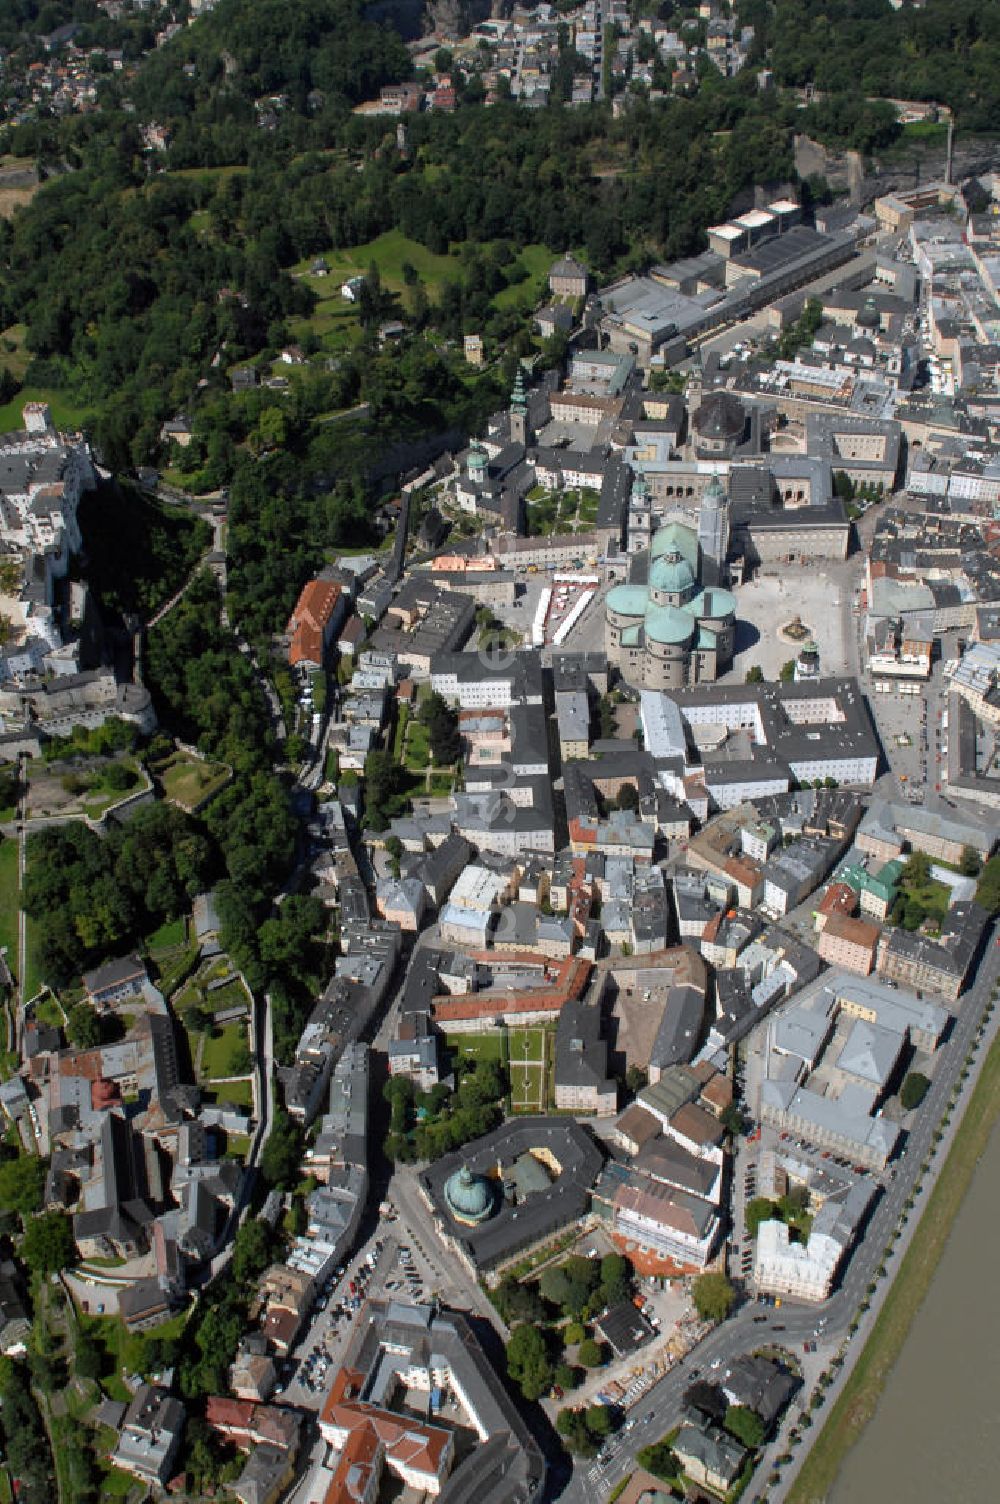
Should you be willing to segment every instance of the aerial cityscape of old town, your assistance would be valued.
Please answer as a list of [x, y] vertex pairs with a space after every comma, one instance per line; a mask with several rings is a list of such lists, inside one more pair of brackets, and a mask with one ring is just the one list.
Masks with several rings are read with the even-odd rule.
[[[0, 1108], [0, 1504], [134, 1504], [166, 1497], [262, 1504], [661, 1504], [665, 1501], [982, 1501], [995, 1474], [995, 1302], [982, 1286], [990, 1237], [961, 1230], [998, 1171], [1000, 896], [1000, 18], [971, 0], [844, 0], [827, 15], [814, 0], [520, 4], [63, 0], [0, 10]], [[911, 1356], [922, 1332], [940, 1365]]]

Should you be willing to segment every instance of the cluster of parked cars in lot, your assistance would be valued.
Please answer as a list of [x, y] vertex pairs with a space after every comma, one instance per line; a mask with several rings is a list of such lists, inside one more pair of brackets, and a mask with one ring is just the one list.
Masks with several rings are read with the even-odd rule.
[[[851, 1163], [851, 1161], [828, 1150], [819, 1151], [818, 1158], [828, 1160], [842, 1168], [850, 1170], [857, 1174], [867, 1174], [865, 1167]], [[794, 1139], [791, 1133], [784, 1132], [780, 1134], [781, 1141], [790, 1141], [795, 1148], [806, 1154], [816, 1154], [815, 1147], [802, 1140]]]
[[299, 1382], [307, 1392], [316, 1393], [322, 1388], [332, 1357], [331, 1345], [349, 1323], [365, 1298], [370, 1280], [383, 1246], [382, 1240], [376, 1240], [363, 1262], [352, 1278], [344, 1282], [344, 1266], [335, 1269], [322, 1287], [317, 1311], [330, 1312], [330, 1320], [322, 1337], [299, 1366], [297, 1377]]
[[[744, 1195], [745, 1203], [748, 1203], [756, 1197], [756, 1165], [753, 1161], [746, 1165], [744, 1181]], [[752, 1270], [753, 1260], [753, 1249], [749, 1240], [742, 1248], [740, 1256], [740, 1273], [744, 1279], [748, 1278]]]
[[387, 1281], [386, 1288], [388, 1292], [401, 1293], [405, 1290], [415, 1301], [423, 1300], [425, 1294], [422, 1280], [417, 1271], [409, 1245], [400, 1245], [397, 1262], [400, 1273]]

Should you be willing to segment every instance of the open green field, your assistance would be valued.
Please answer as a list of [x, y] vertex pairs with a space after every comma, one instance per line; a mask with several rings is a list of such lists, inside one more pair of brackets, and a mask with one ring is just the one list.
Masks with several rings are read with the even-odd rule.
[[336, 299], [346, 310], [354, 307], [342, 299], [339, 285], [353, 276], [365, 276], [373, 263], [377, 266], [383, 285], [396, 292], [402, 292], [405, 286], [402, 269], [405, 262], [412, 265], [429, 291], [438, 289], [446, 279], [460, 277], [461, 265], [457, 255], [433, 253], [419, 243], [410, 239], [396, 229], [359, 246], [348, 249], [324, 251], [321, 256], [329, 265], [329, 274], [318, 277], [308, 275], [308, 269], [318, 257], [308, 257], [293, 269], [324, 302]]
[[519, 250], [516, 259], [528, 273], [527, 278], [498, 292], [493, 299], [493, 304], [497, 309], [521, 305], [534, 307], [542, 295], [552, 263], [557, 258], [545, 244], [529, 244]]
[[902, 126], [902, 132], [903, 140], [911, 144], [917, 141], [925, 143], [943, 144], [947, 141], [948, 127], [946, 122], [926, 120], [908, 122]]
[[250, 1136], [243, 1134], [227, 1134], [224, 1158], [229, 1159], [234, 1159], [245, 1162], [250, 1149]]
[[53, 421], [58, 429], [74, 430], [83, 426], [88, 422], [88, 413], [83, 406], [55, 391], [38, 388], [25, 387], [10, 402], [0, 408], [0, 432], [8, 432], [22, 428], [22, 410], [25, 403], [32, 401], [49, 403]]
[[430, 762], [430, 745], [428, 732], [420, 722], [413, 720], [407, 726], [404, 745], [404, 760], [407, 768], [413, 771], [424, 771]]
[[44, 983], [33, 935], [33, 926], [29, 918], [26, 923], [25, 929], [26, 951], [23, 984], [23, 996], [25, 1001], [29, 1000], [40, 991]]
[[911, 1324], [926, 1295], [951, 1231], [952, 1225], [1000, 1113], [1000, 1040], [991, 1048], [951, 1148], [902, 1263], [859, 1360], [817, 1438], [796, 1481], [787, 1496], [789, 1504], [818, 1504], [830, 1495], [844, 1457], [872, 1417], [882, 1391], [899, 1356]]
[[17, 944], [18, 940], [19, 889], [18, 878], [18, 848], [15, 839], [3, 838], [0, 842], [0, 946], [6, 947], [8, 965], [13, 975], [17, 976], [18, 966]]
[[146, 938], [146, 947], [151, 954], [174, 950], [186, 944], [187, 938], [187, 919], [182, 915], [176, 919], [166, 921]]
[[250, 999], [245, 987], [237, 978], [216, 990], [206, 992], [203, 1006], [212, 1013], [216, 1013], [240, 1006], [248, 1010], [250, 1006]]
[[[439, 293], [444, 282], [463, 280], [463, 266], [457, 245], [446, 254], [435, 253], [394, 229], [360, 246], [321, 253], [330, 270], [325, 276], [310, 275], [309, 268], [319, 257], [307, 257], [292, 270], [314, 292], [318, 300], [311, 316], [290, 326], [299, 336], [307, 330], [341, 344], [349, 344], [359, 331], [357, 306], [343, 300], [340, 285], [351, 277], [364, 276], [374, 262], [384, 287], [398, 294], [406, 293], [403, 266], [409, 262], [432, 297]], [[524, 279], [500, 290], [492, 299], [494, 307], [533, 306], [541, 296], [555, 254], [544, 244], [531, 244], [520, 249], [515, 261], [528, 273]]]
[[33, 1007], [32, 1012], [33, 1016], [37, 1022], [48, 1027], [61, 1028], [66, 1022], [64, 1011], [56, 997], [49, 992]]
[[488, 1033], [486, 1034], [464, 1034], [446, 1035], [446, 1045], [454, 1057], [459, 1060], [481, 1060], [502, 1063], [503, 1057], [503, 1042], [500, 1033]]
[[244, 165], [229, 165], [214, 167], [195, 167], [184, 169], [174, 169], [162, 175], [166, 178], [189, 179], [202, 179], [208, 182], [214, 182], [226, 179], [237, 175], [246, 175], [250, 169]]
[[209, 1080], [217, 1080], [223, 1077], [240, 1073], [232, 1070], [231, 1059], [236, 1048], [244, 1039], [244, 1031], [236, 1021], [223, 1026], [220, 1031], [205, 1038], [201, 1058], [201, 1076]]
[[186, 753], [178, 751], [156, 769], [156, 777], [162, 786], [165, 797], [190, 812], [197, 808], [225, 786], [231, 776], [231, 771], [225, 764], [195, 758]]
[[215, 1084], [210, 1091], [204, 1094], [207, 1100], [213, 1100], [219, 1103], [227, 1102], [236, 1106], [242, 1106], [252, 1109], [253, 1105], [253, 1093], [252, 1082], [248, 1079]]
[[127, 1499], [130, 1494], [137, 1486], [137, 1481], [132, 1475], [110, 1465], [101, 1480], [100, 1499], [109, 1501]]
[[0, 366], [6, 369], [19, 381], [23, 379], [31, 357], [24, 344], [27, 326], [19, 323], [9, 326], [0, 333]]
[[544, 1110], [547, 1104], [546, 1072], [540, 1062], [535, 1064], [519, 1065], [512, 1062], [509, 1067], [509, 1072], [511, 1087], [511, 1105], [514, 1110], [531, 1112]]
[[508, 1038], [509, 1059], [512, 1065], [518, 1061], [541, 1062], [544, 1057], [544, 1048], [545, 1032], [542, 1028], [528, 1029], [515, 1029], [510, 1030]]

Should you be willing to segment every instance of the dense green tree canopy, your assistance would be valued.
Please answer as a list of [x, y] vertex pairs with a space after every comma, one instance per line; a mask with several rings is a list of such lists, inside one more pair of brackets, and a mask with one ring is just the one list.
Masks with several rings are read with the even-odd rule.
[[525, 1324], [515, 1328], [506, 1346], [507, 1367], [510, 1378], [519, 1386], [524, 1397], [529, 1400], [537, 1400], [550, 1388], [552, 1380], [552, 1370], [544, 1335], [537, 1327]]
[[33, 1217], [29, 1222], [20, 1246], [20, 1254], [26, 1265], [37, 1274], [48, 1274], [56, 1273], [73, 1263], [75, 1253], [71, 1219], [63, 1212], [49, 1212]]
[[694, 1281], [692, 1293], [697, 1312], [703, 1320], [721, 1321], [728, 1315], [735, 1298], [735, 1290], [724, 1274], [717, 1272], [710, 1272], [701, 1275]]
[[[36, 942], [43, 979], [58, 985], [66, 983], [86, 966], [117, 950], [122, 950], [163, 921], [189, 911], [192, 897], [201, 889], [212, 866], [212, 845], [185, 814], [173, 806], [160, 803], [141, 808], [126, 825], [112, 827], [103, 839], [80, 822], [45, 828], [30, 835], [23, 905], [37, 927]], [[74, 1014], [73, 1026], [94, 1032], [83, 1016]]]

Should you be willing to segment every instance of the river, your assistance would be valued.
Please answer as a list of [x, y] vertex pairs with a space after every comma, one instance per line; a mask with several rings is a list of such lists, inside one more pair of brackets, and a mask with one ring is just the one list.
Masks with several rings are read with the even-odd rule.
[[830, 1497], [830, 1504], [870, 1504], [893, 1498], [911, 1504], [975, 1504], [1000, 1495], [1000, 1290], [997, 1279], [997, 1247], [1000, 1236], [1000, 1125], [996, 1126], [976, 1170], [924, 1302], [915, 1319], [870, 1424], [848, 1455]]

